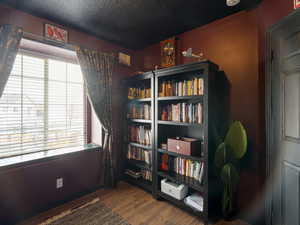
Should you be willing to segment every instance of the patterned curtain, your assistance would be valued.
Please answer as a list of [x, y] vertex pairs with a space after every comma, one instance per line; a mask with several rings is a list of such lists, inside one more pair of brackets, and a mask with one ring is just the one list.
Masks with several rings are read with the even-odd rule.
[[104, 174], [104, 186], [115, 187], [115, 169], [114, 167], [112, 150], [113, 148], [113, 137], [112, 112], [112, 77], [114, 66], [116, 62], [116, 57], [112, 54], [103, 53], [95, 51], [91, 51], [80, 47], [77, 50], [77, 55], [79, 62], [87, 88], [88, 94], [90, 101], [99, 120], [103, 127], [104, 132], [102, 132], [104, 136], [102, 138], [103, 142], [103, 146]]
[[4, 25], [0, 26], [0, 99], [1, 97], [3, 92], [6, 84], [8, 80], [10, 74], [17, 54], [20, 43], [20, 41], [23, 35], [23, 31], [22, 28], [17, 27], [10, 25]]

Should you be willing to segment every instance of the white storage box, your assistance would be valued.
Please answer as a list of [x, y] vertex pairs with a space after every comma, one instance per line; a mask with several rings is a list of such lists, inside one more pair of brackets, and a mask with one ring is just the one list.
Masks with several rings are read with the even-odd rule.
[[178, 184], [167, 181], [167, 179], [163, 179], [162, 181], [161, 179], [161, 191], [166, 194], [169, 195], [178, 200], [181, 200], [185, 198], [188, 192], [188, 187], [186, 185], [182, 184]]

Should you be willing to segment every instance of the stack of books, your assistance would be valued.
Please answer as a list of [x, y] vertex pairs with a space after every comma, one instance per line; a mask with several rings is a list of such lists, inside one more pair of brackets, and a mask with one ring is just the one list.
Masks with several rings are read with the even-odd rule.
[[128, 147], [127, 158], [130, 159], [136, 160], [144, 162], [150, 166], [151, 166], [152, 151], [145, 151], [144, 149], [137, 147], [133, 147], [135, 146], [128, 145]]
[[132, 125], [128, 127], [128, 131], [129, 137], [130, 142], [133, 142], [144, 145], [149, 146], [151, 145], [151, 128], [143, 126], [138, 126]]
[[150, 171], [146, 170], [142, 170], [130, 169], [126, 169], [125, 171], [125, 175], [126, 174], [135, 179], [137, 179], [142, 178], [149, 181], [152, 181], [152, 173]]
[[135, 99], [146, 98], [150, 98], [151, 96], [151, 89], [149, 88], [142, 87], [144, 88], [129, 88], [128, 91], [128, 99]]
[[178, 81], [162, 81], [159, 86], [159, 97], [174, 96], [192, 96], [203, 95], [204, 91], [204, 85], [203, 78], [194, 78], [190, 80]]
[[138, 119], [151, 120], [151, 105], [147, 104], [130, 104], [129, 109], [128, 118], [131, 119]]
[[126, 169], [125, 171], [125, 175], [126, 174], [135, 179], [137, 179], [141, 177], [141, 175], [140, 171], [138, 171], [130, 169]]
[[163, 106], [161, 110], [161, 120], [168, 121], [180, 122], [189, 123], [196, 123], [201, 124], [202, 122], [202, 104], [200, 103], [192, 104], [194, 103], [177, 103], [179, 104], [174, 104]]

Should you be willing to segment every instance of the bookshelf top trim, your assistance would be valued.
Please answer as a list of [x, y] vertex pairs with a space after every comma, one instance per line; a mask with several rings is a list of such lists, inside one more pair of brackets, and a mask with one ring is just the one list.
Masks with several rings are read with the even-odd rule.
[[141, 74], [136, 74], [132, 76], [125, 79], [124, 80], [125, 82], [129, 82], [140, 81], [149, 79], [153, 78], [153, 71], [151, 71]]
[[200, 70], [203, 69], [208, 69], [212, 67], [213, 69], [218, 70], [219, 68], [217, 65], [207, 60], [205, 61], [198, 62], [186, 64], [175, 66], [168, 68], [161, 69], [153, 71], [155, 73], [156, 77], [170, 76], [175, 75], [182, 73]]
[[160, 153], [165, 154], [166, 154], [176, 157], [188, 159], [194, 161], [205, 161], [204, 157], [198, 156], [191, 156], [178, 153], [169, 151], [168, 150], [160, 149], [159, 147], [157, 151]]

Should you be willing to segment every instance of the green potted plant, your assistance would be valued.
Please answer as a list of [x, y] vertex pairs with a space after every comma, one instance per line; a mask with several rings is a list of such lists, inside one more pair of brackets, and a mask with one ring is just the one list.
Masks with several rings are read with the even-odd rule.
[[234, 212], [235, 195], [239, 181], [239, 161], [243, 158], [247, 151], [247, 135], [245, 130], [241, 122], [236, 121], [231, 124], [223, 142], [218, 145], [215, 155], [215, 165], [220, 177], [223, 184], [222, 209], [223, 215], [227, 218], [231, 217]]

